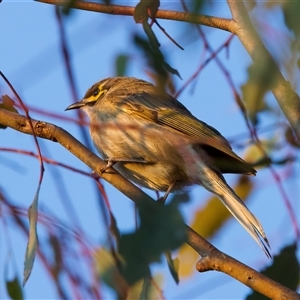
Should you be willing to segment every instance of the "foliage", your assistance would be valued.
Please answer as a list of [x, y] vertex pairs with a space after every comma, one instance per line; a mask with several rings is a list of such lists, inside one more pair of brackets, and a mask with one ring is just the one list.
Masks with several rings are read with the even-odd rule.
[[[230, 139], [235, 150], [246, 149], [244, 158], [259, 170], [257, 179], [241, 176], [236, 178], [234, 188], [241, 197], [251, 203], [272, 184], [280, 200], [270, 197], [259, 203], [266, 217], [275, 213], [275, 203], [280, 201], [292, 224], [285, 221], [284, 228], [296, 243], [286, 247], [262, 273], [292, 290], [297, 290], [299, 283], [299, 252], [297, 245], [299, 238], [299, 213], [292, 207], [297, 207], [286, 190], [297, 176], [296, 170], [299, 154], [299, 126], [294, 126], [293, 120], [299, 120], [299, 111], [289, 104], [284, 107], [286, 90], [290, 91], [288, 99], [297, 100], [299, 89], [299, 24], [298, 19], [299, 3], [289, 1], [260, 3], [256, 2], [247, 3], [249, 11], [244, 14], [235, 7], [229, 6], [233, 15], [238, 11], [244, 20], [250, 15], [255, 26], [252, 30], [261, 36], [272, 56], [266, 55], [251, 38], [244, 44], [238, 30], [245, 32], [248, 28], [238, 27], [240, 21], [215, 17], [210, 18], [202, 13], [219, 14], [219, 10], [210, 2], [198, 1], [173, 3], [175, 12], [169, 15], [171, 3], [165, 17], [158, 1], [141, 1], [129, 11], [120, 4], [119, 11], [106, 0], [105, 5], [90, 2], [89, 10], [101, 9], [107, 13], [119, 15], [105, 19], [103, 14], [98, 15], [100, 21], [106, 20], [105, 26], [90, 26], [82, 41], [97, 32], [95, 40], [101, 40], [96, 56], [85, 60], [91, 70], [80, 76], [75, 66], [76, 58], [68, 54], [75, 52], [84, 53], [81, 47], [92, 42], [69, 43], [68, 38], [61, 36], [61, 51], [64, 55], [61, 63], [68, 76], [56, 80], [56, 86], [49, 88], [56, 91], [56, 97], [48, 98], [46, 89], [25, 105], [32, 115], [42, 115], [36, 134], [39, 134], [48, 118], [62, 127], [68, 127], [59, 124], [64, 118], [53, 104], [69, 96], [69, 91], [62, 96], [65, 86], [71, 85], [72, 102], [78, 101], [74, 77], [80, 79], [88, 86], [94, 76], [132, 76], [137, 68], [157, 85], [175, 95], [177, 90], [189, 99], [193, 91], [209, 86], [210, 91], [226, 89], [230, 92], [216, 102], [207, 95], [201, 97], [195, 96], [196, 109], [205, 115], [209, 109], [212, 118], [223, 119], [223, 126], [235, 127], [227, 109], [235, 101], [246, 129], [234, 128], [235, 132], [248, 131]], [[36, 154], [31, 149], [22, 149], [22, 143], [10, 147], [11, 132], [4, 123], [8, 120], [0, 119], [1, 137], [0, 167], [15, 172], [16, 178], [21, 174], [33, 180], [33, 165], [25, 156], [43, 161], [48, 164], [47, 170], [53, 177], [55, 189], [46, 188], [47, 183], [39, 184], [34, 198], [36, 204], [33, 217], [27, 219], [28, 199], [32, 199], [33, 191], [17, 204], [15, 191], [28, 184], [13, 179], [13, 184], [0, 186], [0, 210], [3, 229], [9, 237], [12, 228], [25, 236], [32, 251], [25, 259], [25, 283], [32, 270], [33, 276], [37, 264], [43, 266], [56, 289], [55, 294], [62, 299], [79, 298], [99, 299], [105, 297], [106, 290], [102, 291], [103, 283], [111, 289], [116, 297], [124, 299], [168, 298], [170, 293], [163, 294], [164, 279], [168, 276], [172, 276], [177, 285], [186, 277], [194, 282], [195, 263], [200, 258], [208, 260], [215, 250], [211, 246], [211, 252], [196, 251], [184, 224], [183, 212], [190, 204], [193, 208], [186, 215], [192, 228], [205, 238], [210, 239], [217, 244], [222, 234], [226, 235], [230, 215], [217, 198], [210, 196], [205, 203], [201, 202], [202, 196], [196, 196], [198, 205], [194, 208], [185, 191], [175, 196], [164, 205], [159, 201], [152, 205], [137, 202], [132, 214], [126, 216], [130, 232], [117, 216], [117, 211], [124, 201], [120, 196], [114, 196], [96, 175], [84, 170], [75, 162], [69, 162], [70, 156], [56, 151], [54, 157], [40, 139], [42, 154]], [[5, 269], [6, 294], [12, 299], [27, 298], [16, 274], [10, 279]], [[61, 17], [60, 11], [64, 12], [62, 27], [76, 21], [75, 5], [85, 6], [84, 2], [70, 0], [65, 2], [62, 10], [56, 9], [57, 15]], [[125, 15], [130, 15], [131, 23], [126, 23], [122, 50], [114, 51], [115, 43], [108, 37], [119, 29], [115, 25], [122, 22]], [[23, 115], [22, 106], [15, 98], [5, 95], [0, 102], [0, 111], [10, 112]], [[240, 67], [239, 57], [231, 54], [236, 44], [241, 42], [254, 61], [245, 68]], [[216, 50], [212, 35], [224, 29], [236, 35], [240, 40], [229, 38]], [[279, 30], [269, 27], [263, 17], [275, 14], [276, 8], [283, 17], [284, 22]], [[277, 222], [272, 221], [270, 240], [281, 247], [287, 242], [284, 234], [278, 235]], [[84, 230], [86, 224], [81, 224], [85, 212], [93, 200], [97, 203], [91, 216], [84, 221], [92, 224], [92, 229]], [[268, 47], [268, 37], [278, 33], [282, 48]], [[11, 246], [7, 237], [5, 243], [10, 263], [15, 262], [14, 253], [18, 247]], [[23, 83], [30, 79], [31, 66], [39, 66], [37, 55], [36, 60], [30, 63], [30, 72], [20, 71]], [[106, 47], [113, 57], [109, 75], [101, 71], [106, 69]], [[75, 124], [82, 129], [88, 122], [79, 114]], [[213, 68], [214, 75], [207, 84], [205, 80], [206, 68]], [[254, 256], [246, 245], [247, 264], [252, 264]], [[233, 65], [241, 70], [242, 78], [233, 78]], [[169, 270], [172, 275], [158, 274], [156, 265], [163, 265], [162, 270]], [[58, 214], [60, 206], [64, 207], [69, 222]], [[254, 292], [246, 299], [260, 299], [259, 292]], [[19, 121], [18, 125], [20, 133], [29, 126]], [[168, 18], [164, 29], [158, 22], [159, 18]], [[88, 20], [89, 13], [81, 8], [80, 15]], [[208, 25], [217, 28], [207, 30], [195, 23]], [[82, 140], [89, 140], [86, 130], [82, 130]], [[285, 76], [283, 85], [278, 72], [279, 68]], [[70, 199], [66, 188], [71, 188], [75, 192]], [[205, 270], [219, 270], [215, 263]], [[55, 132], [48, 139], [56, 143]], [[72, 143], [68, 141], [66, 149], [72, 150]], [[175, 22], [180, 14], [184, 23]], [[93, 197], [87, 192], [96, 187]], [[23, 159], [16, 159], [13, 153], [18, 153]], [[42, 3], [34, 3], [39, 6], [51, 8]], [[74, 175], [82, 178], [79, 185]], [[7, 174], [1, 170], [2, 181]], [[37, 214], [37, 198], [39, 198], [39, 213]], [[37, 78], [37, 83], [43, 87], [43, 82]], [[98, 75], [90, 75], [95, 68]], [[60, 173], [59, 167], [69, 174]], [[258, 268], [263, 269], [264, 261]], [[275, 92], [279, 85], [280, 93]], [[38, 69], [31, 72], [39, 74]], [[243, 253], [234, 253], [238, 257]], [[35, 254], [37, 258], [33, 268]]]

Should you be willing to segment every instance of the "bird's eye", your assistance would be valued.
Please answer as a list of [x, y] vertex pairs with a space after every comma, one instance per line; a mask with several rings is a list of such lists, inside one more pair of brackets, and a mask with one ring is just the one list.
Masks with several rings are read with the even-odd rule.
[[93, 93], [93, 96], [97, 96], [98, 95], [100, 91], [99, 88], [97, 88], [93, 91], [92, 95]]

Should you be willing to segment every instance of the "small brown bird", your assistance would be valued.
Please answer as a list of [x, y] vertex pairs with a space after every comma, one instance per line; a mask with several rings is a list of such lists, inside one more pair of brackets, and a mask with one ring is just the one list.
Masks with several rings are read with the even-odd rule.
[[114, 77], [105, 79], [93, 85], [86, 93], [82, 100], [67, 107], [66, 110], [82, 108], [87, 114], [91, 122], [90, 132], [93, 141], [102, 158], [108, 161], [108, 166], [113, 165], [122, 175], [139, 185], [155, 190], [167, 192], [165, 198], [169, 192], [183, 189], [184, 187], [199, 184], [219, 197], [223, 203], [232, 214], [244, 227], [267, 255], [271, 257], [267, 238], [260, 223], [248, 209], [244, 203], [227, 184], [222, 173], [230, 173], [255, 175], [256, 171], [247, 163], [232, 151], [230, 144], [217, 130], [196, 118], [176, 99], [148, 82], [134, 78], [126, 77]]

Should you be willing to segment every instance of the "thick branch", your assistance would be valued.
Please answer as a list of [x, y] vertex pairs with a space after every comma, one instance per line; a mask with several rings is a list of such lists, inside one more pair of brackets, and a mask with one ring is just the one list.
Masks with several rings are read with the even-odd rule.
[[262, 42], [258, 34], [253, 26], [243, 2], [244, 1], [228, 0], [228, 4], [232, 14], [233, 18], [236, 22], [237, 26], [235, 34], [236, 34], [254, 62], [264, 61], [268, 63], [269, 69], [271, 73], [270, 75], [275, 79], [275, 84], [272, 91], [277, 101], [295, 133], [300, 143], [300, 98], [293, 90], [290, 85], [285, 79], [281, 73], [276, 63]]
[[[276, 299], [280, 300], [285, 299], [300, 299], [300, 295], [293, 291], [277, 283], [275, 285], [273, 280], [261, 274], [215, 248], [200, 236], [201, 240], [199, 240], [199, 235], [190, 228], [188, 232], [189, 236], [189, 245], [201, 255], [202, 257], [197, 264], [196, 268], [199, 272], [203, 272], [211, 270], [219, 271], [239, 280], [241, 282], [256, 291], [272, 299]], [[203, 253], [206, 249], [210, 249], [207, 256], [203, 255]], [[203, 246], [206, 242], [205, 249], [203, 249]], [[198, 248], [200, 244], [202, 248]]]
[[[156, 15], [156, 18], [161, 19], [165, 19], [186, 22], [205, 25], [216, 28], [235, 33], [235, 27], [236, 25], [234, 21], [229, 19], [188, 13], [184, 12], [175, 11], [167, 10], [159, 10]], [[74, 1], [73, 8], [90, 11], [103, 13], [107, 14], [129, 16], [133, 16], [134, 7], [128, 6], [108, 5], [97, 3], [88, 2], [82, 1]], [[58, 6], [66, 5], [66, 0], [36, 0], [35, 1], [49, 4], [60, 5]]]
[[[187, 242], [202, 258], [197, 265], [198, 271], [202, 272], [210, 270], [215, 270], [223, 272], [270, 298], [275, 299], [300, 299], [298, 294], [277, 283], [245, 265], [226, 255], [214, 247], [202, 237], [189, 227], [187, 226], [188, 239]], [[83, 162], [104, 179], [137, 204], [146, 203], [150, 209], [155, 202], [150, 197], [126, 179], [113, 169], [109, 168], [103, 175], [101, 171], [107, 164], [62, 128], [56, 126], [42, 121], [32, 120], [32, 124], [37, 137], [47, 139], [59, 143]], [[11, 128], [23, 133], [33, 135], [29, 122], [27, 118], [21, 115], [0, 109], [0, 123]]]

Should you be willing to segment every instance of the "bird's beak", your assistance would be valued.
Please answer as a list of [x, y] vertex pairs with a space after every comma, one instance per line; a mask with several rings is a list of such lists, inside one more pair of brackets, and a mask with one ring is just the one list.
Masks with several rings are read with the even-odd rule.
[[69, 106], [65, 109], [65, 111], [73, 109], [79, 109], [81, 107], [86, 105], [87, 104], [82, 101], [80, 101], [75, 103], [74, 103]]

